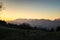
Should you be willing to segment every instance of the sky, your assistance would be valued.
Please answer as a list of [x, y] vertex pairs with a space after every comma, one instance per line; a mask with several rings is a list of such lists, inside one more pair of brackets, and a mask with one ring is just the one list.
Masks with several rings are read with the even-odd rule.
[[17, 19], [48, 19], [53, 20], [59, 18], [60, 18], [60, 0], [0, 0], [1, 3], [2, 1], [3, 5], [3, 9], [4, 10], [0, 11], [0, 19], [4, 20], [9, 21]]

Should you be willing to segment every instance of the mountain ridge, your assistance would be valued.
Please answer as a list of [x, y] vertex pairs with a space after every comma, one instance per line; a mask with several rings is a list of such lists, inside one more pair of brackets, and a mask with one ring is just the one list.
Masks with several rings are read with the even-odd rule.
[[47, 28], [48, 29], [55, 28], [55, 30], [57, 26], [60, 26], [60, 19], [56, 19], [52, 21], [53, 20], [45, 19], [15, 19], [17, 20], [6, 22], [9, 23], [17, 24], [18, 25], [23, 23], [27, 23], [34, 27], [34, 26], [42, 28]]

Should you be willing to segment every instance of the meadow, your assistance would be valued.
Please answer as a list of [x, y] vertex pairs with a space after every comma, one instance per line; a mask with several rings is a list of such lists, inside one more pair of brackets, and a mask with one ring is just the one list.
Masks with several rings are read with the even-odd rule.
[[57, 32], [47, 32], [39, 30], [33, 29], [35, 30], [29, 29], [21, 29], [9, 28], [0, 28], [0, 40], [60, 40], [60, 32], [59, 31]]

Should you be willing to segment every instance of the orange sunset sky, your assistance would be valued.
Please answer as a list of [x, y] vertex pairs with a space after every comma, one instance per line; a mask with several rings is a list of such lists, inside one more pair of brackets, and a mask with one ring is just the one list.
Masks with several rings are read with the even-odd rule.
[[60, 1], [58, 0], [53, 1], [51, 0], [0, 0], [1, 3], [2, 1], [3, 5], [3, 9], [4, 10], [0, 11], [0, 19], [2, 20], [9, 21], [17, 19], [48, 19], [53, 20], [59, 18], [60, 18]]

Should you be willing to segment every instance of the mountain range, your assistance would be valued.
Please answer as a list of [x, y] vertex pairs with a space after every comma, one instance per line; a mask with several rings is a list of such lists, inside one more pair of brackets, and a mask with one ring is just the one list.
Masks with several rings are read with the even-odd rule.
[[17, 19], [13, 21], [8, 21], [8, 23], [18, 24], [17, 25], [24, 23], [27, 23], [34, 27], [36, 26], [37, 27], [49, 29], [54, 28], [55, 30], [57, 26], [60, 26], [60, 19], [56, 19], [52, 21], [47, 19]]

